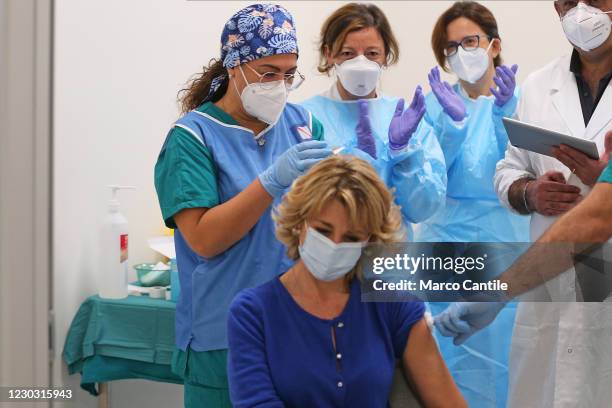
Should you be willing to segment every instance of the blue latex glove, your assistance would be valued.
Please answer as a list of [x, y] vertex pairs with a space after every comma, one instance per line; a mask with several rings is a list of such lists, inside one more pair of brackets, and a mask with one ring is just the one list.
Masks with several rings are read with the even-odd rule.
[[464, 342], [474, 333], [490, 324], [501, 310], [506, 304], [506, 302], [454, 302], [447, 309], [434, 318], [434, 325], [444, 337], [454, 337], [453, 343], [458, 346]]
[[435, 96], [445, 112], [455, 121], [460, 122], [466, 117], [466, 108], [461, 96], [456, 93], [448, 82], [442, 82], [440, 76], [438, 67], [434, 67], [428, 75], [430, 85]]
[[421, 120], [425, 113], [425, 99], [420, 84], [416, 89], [413, 99], [408, 109], [404, 111], [404, 106], [405, 102], [403, 98], [398, 101], [393, 117], [390, 124], [388, 136], [391, 149], [396, 150], [403, 149], [408, 143], [410, 139], [416, 130]]
[[511, 69], [503, 65], [496, 68], [496, 75], [493, 79], [499, 89], [490, 88], [491, 91], [495, 98], [495, 104], [500, 107], [505, 105], [513, 97], [516, 86], [516, 73], [518, 70], [518, 65], [514, 64]]
[[295, 179], [319, 161], [329, 156], [332, 152], [328, 147], [326, 142], [311, 140], [294, 145], [277, 158], [275, 162], [267, 169], [259, 175], [259, 180], [266, 191], [273, 197], [278, 197], [282, 195], [285, 189], [289, 187]]
[[357, 137], [357, 147], [361, 150], [369, 154], [372, 158], [377, 159], [376, 143], [372, 133], [372, 129], [369, 117], [369, 109], [367, 100], [362, 99], [358, 101], [359, 109], [359, 119], [355, 130]]

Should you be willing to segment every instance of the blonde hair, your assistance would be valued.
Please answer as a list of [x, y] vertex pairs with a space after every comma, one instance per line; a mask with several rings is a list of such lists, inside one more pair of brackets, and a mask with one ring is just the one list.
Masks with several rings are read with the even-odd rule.
[[304, 175], [297, 179], [275, 212], [274, 217], [276, 224], [276, 236], [287, 248], [287, 254], [290, 259], [296, 260], [300, 257], [298, 250], [300, 233], [306, 221], [320, 213], [325, 206], [334, 200], [338, 200], [347, 211], [351, 227], [359, 226], [370, 234], [370, 242], [387, 243], [398, 242], [403, 236], [402, 221], [399, 207], [393, 202], [393, 195], [372, 167], [367, 162], [353, 156], [340, 156], [336, 155], [323, 160], [315, 165]]

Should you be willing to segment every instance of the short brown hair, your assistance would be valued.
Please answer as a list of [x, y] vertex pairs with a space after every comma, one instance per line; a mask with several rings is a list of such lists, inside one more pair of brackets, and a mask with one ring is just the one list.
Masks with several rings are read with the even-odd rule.
[[394, 202], [393, 194], [368, 162], [352, 156], [334, 155], [317, 163], [307, 173], [296, 180], [278, 208], [275, 210], [274, 217], [276, 224], [276, 236], [287, 248], [288, 258], [295, 260], [299, 258], [298, 250], [300, 233], [308, 219], [317, 215], [331, 200], [338, 200], [347, 210], [351, 227], [362, 226], [370, 234], [370, 242], [388, 243], [402, 241], [404, 233], [400, 210]]
[[380, 8], [373, 4], [354, 3], [350, 3], [341, 7], [326, 19], [321, 29], [319, 49], [320, 53], [320, 59], [318, 68], [319, 72], [324, 73], [328, 72], [332, 67], [326, 57], [326, 50], [329, 50], [331, 55], [337, 55], [340, 51], [349, 33], [366, 28], [372, 27], [376, 29], [382, 37], [385, 47], [385, 54], [387, 65], [395, 64], [399, 59], [399, 48], [395, 37], [392, 31], [389, 23], [385, 15]]
[[[448, 43], [447, 28], [450, 23], [459, 18], [464, 17], [472, 21], [480, 27], [489, 37], [500, 39], [497, 22], [493, 14], [489, 9], [475, 1], [457, 1], [439, 17], [433, 29], [431, 43], [435, 57], [438, 63], [445, 71], [449, 71], [444, 50]], [[494, 60], [494, 67], [502, 65], [502, 59], [500, 54]]]

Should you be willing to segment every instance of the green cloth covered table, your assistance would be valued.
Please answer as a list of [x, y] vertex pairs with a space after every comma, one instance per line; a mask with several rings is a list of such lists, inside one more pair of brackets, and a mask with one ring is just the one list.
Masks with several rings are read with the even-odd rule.
[[174, 337], [175, 303], [159, 299], [151, 299], [146, 296], [132, 296], [118, 300], [102, 299], [98, 296], [92, 296], [81, 305], [70, 326], [63, 350], [63, 358], [68, 366], [69, 374], [81, 373], [81, 387], [94, 395], [98, 395], [95, 384], [120, 379], [144, 379], [181, 384], [183, 379], [171, 372], [171, 357], [175, 348]]

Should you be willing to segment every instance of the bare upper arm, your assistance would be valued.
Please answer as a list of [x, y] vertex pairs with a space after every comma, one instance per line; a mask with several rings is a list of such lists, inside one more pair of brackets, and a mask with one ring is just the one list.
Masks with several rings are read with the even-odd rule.
[[593, 189], [585, 198], [581, 203], [562, 216], [552, 227], [548, 229], [538, 241], [539, 243], [560, 242], [591, 243], [601, 243], [609, 240], [612, 236], [612, 184], [606, 183], [597, 183]]
[[605, 223], [612, 228], [612, 183], [601, 182], [596, 184], [590, 195], [588, 197], [594, 212], [596, 216], [607, 222]]
[[603, 182], [596, 184], [591, 193], [587, 195], [584, 201], [567, 214], [568, 221], [583, 224], [584, 227], [592, 230], [593, 234], [599, 235], [594, 238], [596, 242], [605, 241], [612, 237], [612, 184]]
[[411, 328], [402, 360], [406, 374], [415, 387], [421, 399], [426, 406], [439, 407], [468, 407], [461, 395], [441, 355], [425, 319], [422, 319]]
[[425, 317], [413, 325], [410, 331], [403, 358], [405, 363], [412, 364], [414, 360], [410, 359], [415, 356], [418, 359], [420, 355], [432, 353], [432, 356], [437, 354], [439, 356], [438, 348], [427, 324]]
[[595, 222], [599, 223], [604, 230], [603, 233], [608, 236], [604, 240], [610, 239], [612, 236], [612, 183], [601, 182], [596, 184], [594, 188], [585, 201], [585, 206], [588, 202], [588, 207], [587, 209], [595, 219]]
[[188, 208], [180, 211], [173, 216], [175, 224], [193, 251], [194, 251], [202, 256], [201, 245], [201, 240], [197, 232], [198, 230], [198, 225], [203, 216], [208, 210], [208, 208]]

